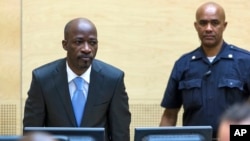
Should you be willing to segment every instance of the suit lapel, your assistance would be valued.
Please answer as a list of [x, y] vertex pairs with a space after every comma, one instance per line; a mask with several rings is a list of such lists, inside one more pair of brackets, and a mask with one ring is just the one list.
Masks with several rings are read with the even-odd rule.
[[[73, 126], [76, 126], [76, 123], [73, 110], [70, 96], [69, 92], [67, 76], [66, 67], [66, 59], [62, 59], [64, 60], [60, 61], [54, 74], [54, 79], [57, 91], [60, 96], [61, 99], [60, 99], [63, 104], [67, 114], [64, 116], [68, 116]], [[60, 110], [59, 108], [58, 110]]]
[[91, 120], [91, 118], [93, 118], [90, 111], [95, 104], [95, 103], [100, 96], [99, 95], [99, 94], [102, 90], [103, 79], [103, 75], [101, 73], [101, 68], [98, 64], [98, 62], [94, 61], [93, 60], [92, 67], [90, 77], [90, 81], [88, 94], [87, 101], [85, 106], [85, 110], [82, 123], [82, 126], [88, 126], [88, 123], [91, 123], [87, 120]]

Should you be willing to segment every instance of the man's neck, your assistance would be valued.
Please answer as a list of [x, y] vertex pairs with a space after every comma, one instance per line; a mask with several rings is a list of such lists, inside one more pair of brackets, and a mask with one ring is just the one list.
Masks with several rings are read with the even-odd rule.
[[203, 49], [207, 57], [210, 57], [217, 56], [217, 55], [220, 51], [222, 47], [223, 43], [223, 41], [221, 42], [217, 45], [213, 47], [207, 47], [203, 45], [202, 46]]

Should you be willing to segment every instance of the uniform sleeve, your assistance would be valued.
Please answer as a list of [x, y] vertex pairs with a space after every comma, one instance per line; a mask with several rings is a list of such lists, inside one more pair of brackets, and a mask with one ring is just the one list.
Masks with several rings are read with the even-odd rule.
[[179, 72], [177, 67], [178, 67], [177, 63], [175, 63], [174, 68], [172, 70], [170, 77], [169, 77], [167, 85], [165, 90], [161, 104], [162, 107], [167, 108], [180, 108], [182, 104], [182, 101], [181, 94], [178, 88], [179, 84], [179, 77], [182, 75], [180, 70]]

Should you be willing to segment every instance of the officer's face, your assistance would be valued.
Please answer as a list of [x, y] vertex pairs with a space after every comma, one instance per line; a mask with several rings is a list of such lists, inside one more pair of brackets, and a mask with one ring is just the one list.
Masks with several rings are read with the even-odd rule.
[[208, 48], [216, 47], [223, 39], [223, 33], [225, 29], [227, 24], [225, 21], [224, 11], [215, 6], [210, 6], [212, 5], [201, 8], [198, 12], [197, 11], [196, 18], [195, 27], [199, 37], [201, 41], [201, 44], [205, 47], [210, 47]]

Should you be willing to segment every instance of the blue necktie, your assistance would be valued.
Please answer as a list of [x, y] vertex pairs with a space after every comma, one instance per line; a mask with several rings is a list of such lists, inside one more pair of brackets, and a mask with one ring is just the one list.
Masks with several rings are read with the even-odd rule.
[[83, 87], [84, 81], [81, 77], [77, 77], [72, 81], [75, 83], [76, 87], [76, 89], [73, 96], [72, 101], [74, 111], [76, 120], [77, 122], [78, 127], [79, 127], [81, 123], [82, 117], [84, 110], [86, 99], [83, 92]]

